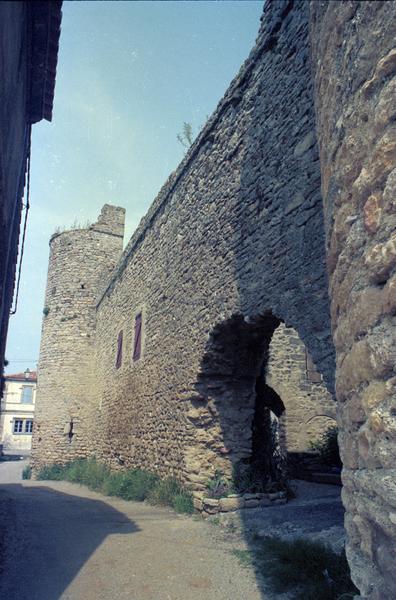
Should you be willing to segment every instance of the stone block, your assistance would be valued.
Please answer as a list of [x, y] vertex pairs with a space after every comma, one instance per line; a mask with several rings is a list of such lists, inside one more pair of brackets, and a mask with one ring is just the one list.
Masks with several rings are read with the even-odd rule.
[[316, 137], [314, 132], [312, 131], [307, 134], [295, 147], [294, 151], [294, 155], [296, 158], [300, 157], [316, 143]]
[[262, 497], [259, 502], [259, 506], [270, 506], [272, 502], [271, 501], [268, 497]]
[[382, 306], [384, 314], [389, 314], [394, 315], [396, 312], [396, 275], [389, 279], [383, 290], [383, 302]]
[[241, 497], [229, 497], [225, 498], [221, 498], [219, 502], [219, 508], [221, 512], [227, 512], [234, 511], [238, 509], [244, 508], [245, 504], [245, 500]]
[[376, 232], [379, 226], [381, 218], [382, 213], [382, 209], [380, 204], [381, 200], [381, 194], [374, 194], [370, 195], [364, 206], [364, 221], [365, 227], [368, 232], [372, 234]]
[[388, 392], [385, 381], [371, 381], [364, 391], [361, 396], [361, 401], [364, 408], [367, 414], [371, 414], [372, 410], [383, 403], [388, 396]]
[[195, 509], [201, 512], [203, 509], [203, 503], [202, 499], [195, 497], [193, 499], [193, 504]]
[[209, 514], [216, 514], [219, 510], [219, 499], [204, 498], [202, 501], [204, 513], [205, 512]]
[[382, 417], [380, 413], [379, 412], [376, 412], [372, 413], [369, 419], [369, 423], [370, 427], [376, 434], [381, 433], [384, 431], [384, 425]]
[[205, 497], [204, 499], [203, 497], [203, 502], [205, 506], [217, 507], [219, 504], [219, 499], [217, 499]]
[[365, 263], [374, 281], [380, 281], [387, 277], [389, 273], [396, 263], [396, 234], [394, 234], [386, 242], [377, 244], [373, 246], [366, 252], [365, 259]]
[[349, 343], [355, 337], [362, 333], [367, 332], [369, 328], [376, 324], [383, 311], [383, 291], [380, 287], [369, 286], [353, 296], [351, 306], [348, 313], [348, 317], [345, 321], [346, 334], [350, 336]]
[[285, 498], [286, 495], [285, 492], [281, 491], [277, 492], [269, 493], [268, 496], [271, 501], [272, 501]]
[[338, 369], [336, 383], [337, 396], [340, 400], [344, 400], [349, 393], [360, 384], [365, 381], [370, 381], [373, 377], [373, 370], [370, 359], [370, 351], [367, 340], [361, 340], [354, 344], [351, 349], [346, 355], [342, 363]]
[[260, 500], [258, 499], [245, 499], [244, 506], [244, 508], [256, 508], [259, 506], [260, 502]]

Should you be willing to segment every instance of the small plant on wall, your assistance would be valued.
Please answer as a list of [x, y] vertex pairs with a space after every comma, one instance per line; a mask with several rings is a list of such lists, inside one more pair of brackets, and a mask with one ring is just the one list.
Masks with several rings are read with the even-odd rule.
[[338, 430], [337, 426], [331, 427], [324, 433], [320, 439], [309, 443], [310, 449], [318, 452], [322, 463], [327, 465], [341, 467], [342, 463], [340, 456], [338, 442]]
[[50, 312], [50, 308], [47, 306], [46, 305], [43, 309], [43, 314], [45, 317], [48, 316], [49, 312]]
[[194, 138], [193, 131], [191, 123], [187, 122], [183, 122], [183, 128], [181, 133], [177, 134], [177, 139], [180, 143], [185, 149], [186, 150], [192, 145]]
[[206, 487], [208, 491], [208, 497], [213, 498], [220, 498], [228, 496], [229, 494], [233, 492], [232, 485], [225, 477], [222, 471], [216, 469], [214, 476], [207, 481]]

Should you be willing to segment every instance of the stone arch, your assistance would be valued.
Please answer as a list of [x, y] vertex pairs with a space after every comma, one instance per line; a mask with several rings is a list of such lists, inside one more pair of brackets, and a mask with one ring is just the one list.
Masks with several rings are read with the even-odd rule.
[[[333, 397], [326, 387], [322, 376], [313, 362], [307, 349], [296, 330], [282, 322], [276, 329], [271, 339], [265, 372], [266, 382], [282, 399], [285, 406], [285, 412], [281, 422], [282, 434], [287, 452], [302, 452], [309, 449], [309, 443], [322, 435], [327, 429], [329, 425], [323, 420], [318, 419], [314, 422], [311, 420], [322, 415], [326, 415], [334, 421], [336, 414], [336, 405]], [[306, 426], [311, 421], [311, 427]]]
[[319, 414], [309, 418], [307, 421], [301, 424], [300, 433], [299, 437], [301, 445], [303, 445], [303, 441], [308, 437], [310, 440], [315, 441], [320, 438], [323, 433], [332, 427], [337, 426], [337, 422], [334, 416], [328, 414], [324, 414], [320, 415]]
[[269, 312], [253, 319], [238, 313], [215, 325], [210, 333], [202, 359], [195, 386], [197, 395], [192, 398], [190, 408], [186, 413], [191, 425], [191, 440], [185, 452], [186, 478], [194, 489], [204, 489], [206, 481], [217, 470], [221, 470], [226, 476], [231, 476], [233, 466], [249, 460], [251, 454], [252, 434], [252, 423], [255, 409], [256, 385], [274, 329], [279, 325], [280, 320]]
[[[279, 425], [279, 444], [284, 456], [289, 449], [287, 437], [291, 430], [289, 412], [293, 415], [291, 394], [300, 390], [300, 409], [294, 412], [294, 418], [303, 415], [299, 420], [304, 424], [314, 416], [310, 405], [304, 411], [304, 402], [312, 401], [312, 386], [316, 386], [327, 398], [322, 410], [327, 408], [332, 415], [335, 410], [334, 401], [322, 382], [310, 385], [304, 379], [306, 371], [305, 347], [295, 330], [286, 326], [282, 320], [269, 311], [253, 317], [236, 314], [216, 325], [209, 336], [195, 386], [197, 393], [192, 399], [186, 414], [190, 422], [190, 442], [185, 452], [186, 478], [194, 489], [204, 489], [206, 481], [217, 469], [230, 477], [235, 466], [251, 464], [264, 449], [259, 447], [258, 434], [260, 413], [268, 415], [272, 412]], [[280, 373], [291, 373], [298, 364], [299, 369], [290, 393], [285, 382], [281, 386]], [[282, 354], [278, 351], [282, 344], [289, 347], [284, 348], [283, 357], [287, 368], [276, 370], [272, 362], [282, 360]], [[297, 422], [291, 449], [299, 449], [298, 436], [302, 425]], [[275, 353], [272, 348], [272, 339], [275, 343]], [[291, 356], [298, 354], [292, 361]], [[315, 406], [316, 412], [321, 409]]]

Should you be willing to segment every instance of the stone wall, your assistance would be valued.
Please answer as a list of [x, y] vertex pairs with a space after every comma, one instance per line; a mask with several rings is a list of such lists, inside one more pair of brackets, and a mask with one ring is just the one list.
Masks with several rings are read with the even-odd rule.
[[337, 356], [336, 384], [343, 470], [343, 499], [347, 510], [346, 523], [348, 538], [347, 553], [352, 569], [352, 575], [364, 598], [372, 600], [389, 600], [396, 597], [396, 581], [394, 563], [396, 552], [396, 498], [395, 357], [396, 274], [395, 201], [396, 179], [396, 76], [396, 2], [335, 2], [311, 3], [311, 33], [315, 82], [315, 93], [326, 225], [328, 268], [330, 284], [332, 327]]
[[285, 450], [289, 452], [302, 452], [309, 449], [309, 442], [318, 440], [329, 427], [336, 425], [336, 406], [333, 397], [323, 384], [322, 377], [317, 371], [296, 331], [292, 328], [281, 324], [275, 330], [270, 343], [268, 361], [266, 368], [266, 382], [278, 395], [284, 406], [284, 412], [280, 420], [281, 436], [285, 444]]
[[95, 426], [96, 388], [97, 375], [93, 370], [95, 314], [95, 301], [102, 282], [107, 280], [122, 251], [124, 219], [124, 209], [105, 205], [97, 222], [86, 229], [73, 230], [54, 234], [50, 241], [50, 253], [39, 363], [35, 421], [32, 444], [33, 454], [33, 467], [54, 462], [60, 463], [92, 454], [92, 448], [89, 443], [90, 429]]
[[[252, 433], [257, 381], [268, 359], [268, 347], [274, 330], [283, 322], [297, 330], [331, 391], [333, 386], [334, 360], [330, 334], [319, 162], [316, 143], [308, 32], [308, 4], [303, 2], [267, 3], [256, 46], [177, 171], [170, 177], [130, 241], [97, 304], [96, 330], [91, 306], [95, 287], [106, 283], [99, 264], [95, 271], [96, 250], [90, 255], [85, 244], [97, 238], [89, 231], [66, 232], [52, 240], [42, 347], [40, 362], [37, 423], [34, 445], [35, 461], [43, 463], [93, 452], [114, 466], [144, 466], [164, 475], [174, 474], [195, 489], [201, 489], [217, 468], [229, 474], [234, 464], [248, 461], [252, 453]], [[136, 315], [142, 314], [142, 357], [136, 361], [132, 358]], [[83, 256], [92, 281], [87, 291], [79, 289], [80, 274], [74, 267]], [[121, 366], [117, 368], [116, 357], [121, 334], [123, 342]], [[92, 421], [82, 415], [90, 406]], [[90, 363], [94, 349], [95, 367]]]
[[[97, 454], [114, 467], [136, 465], [150, 468], [164, 475], [173, 474], [200, 490], [217, 468], [229, 473], [233, 464], [250, 459], [256, 381], [266, 360], [272, 332], [282, 321], [296, 330], [308, 348], [331, 391], [333, 383], [333, 349], [330, 336], [319, 164], [316, 142], [308, 40], [308, 4], [281, 2], [267, 5], [256, 46], [182, 164], [165, 185], [129, 243], [97, 308], [96, 353], [99, 384], [97, 425], [92, 443]], [[143, 313], [143, 354], [139, 361], [132, 360], [135, 316]], [[121, 368], [116, 368], [117, 341], [122, 330], [123, 358]]]

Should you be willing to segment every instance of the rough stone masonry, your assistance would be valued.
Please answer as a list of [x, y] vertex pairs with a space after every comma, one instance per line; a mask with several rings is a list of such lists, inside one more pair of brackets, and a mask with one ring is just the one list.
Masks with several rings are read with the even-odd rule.
[[343, 462], [344, 502], [347, 510], [348, 554], [354, 580], [367, 600], [387, 600], [396, 597], [396, 582], [391, 562], [396, 550], [395, 415], [395, 302], [396, 240], [394, 234], [396, 52], [395, 48], [395, 2], [312, 2], [280, 0], [266, 3], [256, 45], [178, 169], [171, 175], [122, 253], [124, 209], [105, 205], [98, 222], [87, 229], [64, 232], [52, 238], [39, 367], [36, 427], [33, 438], [33, 466], [94, 455], [114, 468], [139, 466], [177, 477], [195, 490], [202, 490], [216, 468], [230, 474], [233, 465], [244, 464], [252, 458], [252, 432], [260, 388], [275, 413], [282, 404], [285, 443], [302, 444], [299, 426], [308, 431], [315, 418], [331, 419], [334, 382]]

